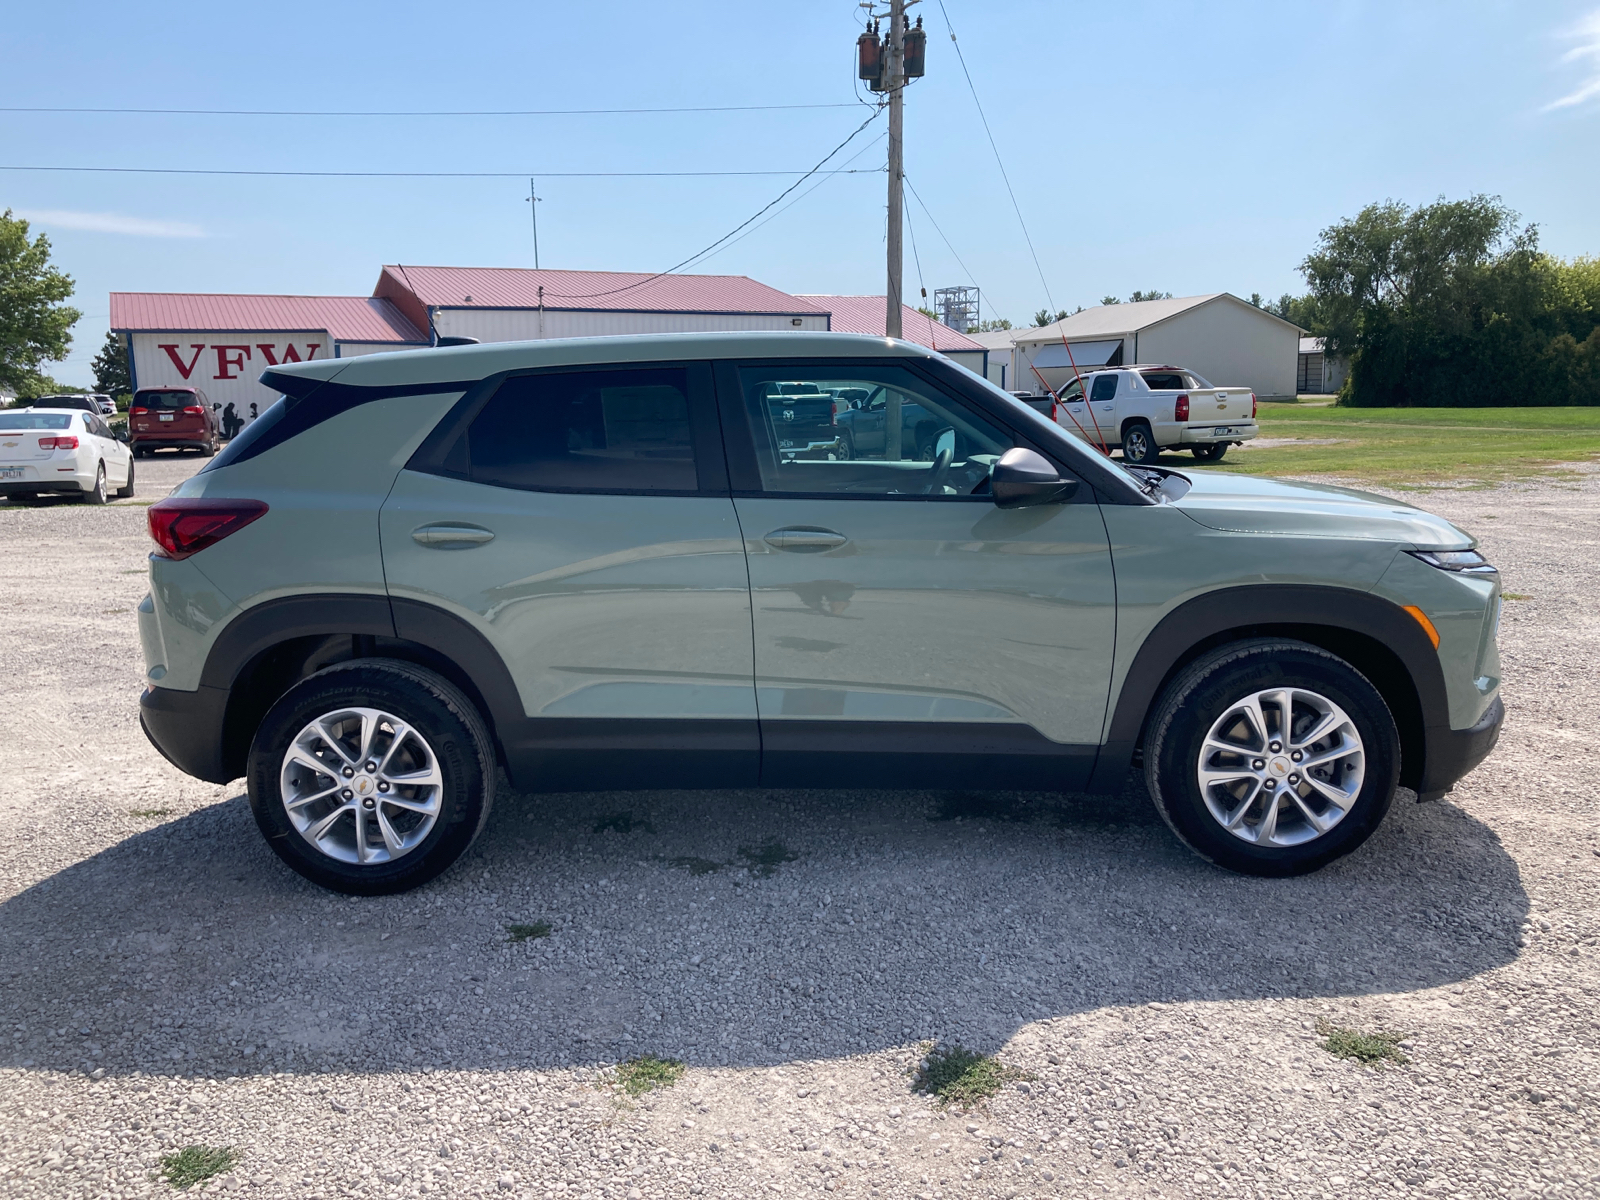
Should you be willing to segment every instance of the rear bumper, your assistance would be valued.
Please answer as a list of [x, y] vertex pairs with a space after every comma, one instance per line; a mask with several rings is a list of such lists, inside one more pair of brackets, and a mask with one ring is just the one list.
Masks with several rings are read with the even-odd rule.
[[130, 450], [141, 451], [160, 449], [186, 449], [203, 447], [209, 442], [205, 433], [200, 434], [165, 437], [134, 435], [129, 443]]
[[1505, 711], [1502, 699], [1497, 695], [1476, 725], [1466, 730], [1429, 729], [1427, 735], [1427, 759], [1425, 776], [1418, 790], [1419, 799], [1426, 801], [1440, 798], [1487, 757], [1496, 746], [1504, 720]]
[[[1219, 422], [1214, 426], [1185, 427], [1177, 444], [1187, 445], [1202, 444], [1213, 444], [1218, 442], [1231, 443], [1253, 439], [1259, 434], [1259, 425], [1254, 419], [1237, 422]], [[1220, 434], [1215, 431], [1220, 426], [1230, 432]]]
[[212, 783], [228, 783], [232, 779], [223, 766], [223, 725], [228, 697], [227, 690], [202, 685], [193, 693], [158, 687], [146, 687], [140, 697], [140, 721], [146, 736], [167, 761], [185, 773]]
[[0, 496], [4, 496], [55, 493], [80, 494], [93, 488], [92, 481], [87, 484], [75, 478], [68, 477], [57, 480], [41, 481], [22, 481], [0, 482]]

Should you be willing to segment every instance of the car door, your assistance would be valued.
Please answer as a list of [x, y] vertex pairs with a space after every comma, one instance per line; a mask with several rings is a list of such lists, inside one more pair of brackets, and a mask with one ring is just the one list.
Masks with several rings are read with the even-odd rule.
[[1120, 382], [1120, 372], [1106, 372], [1095, 376], [1092, 383], [1086, 408], [1090, 427], [1091, 439], [1098, 444], [1114, 445], [1120, 441], [1116, 408], [1118, 393], [1126, 390]]
[[[989, 469], [1009, 448], [1031, 445], [1000, 416], [928, 371], [893, 359], [719, 364], [718, 391], [752, 589], [755, 676], [765, 784], [982, 784], [1071, 788], [1090, 770], [1105, 716], [1112, 658], [1115, 600], [1107, 533], [1091, 489], [1084, 487], [1072, 503], [1002, 511], [987, 495]], [[890, 409], [915, 407], [938, 424], [933, 461], [921, 461], [912, 437], [897, 451], [838, 461], [783, 451], [763, 399], [773, 380], [809, 379], [825, 389], [856, 386], [887, 392]]]
[[486, 382], [465, 395], [399, 476], [380, 516], [384, 565], [390, 596], [443, 608], [481, 632], [509, 669], [527, 720], [519, 731], [498, 730], [503, 743], [520, 747], [545, 785], [596, 787], [648, 780], [657, 786], [753, 782], [758, 753], [748, 581], [737, 521], [728, 490], [708, 364], [676, 364], [539, 370]]
[[108, 486], [114, 489], [127, 486], [131, 454], [127, 446], [117, 439], [114, 432], [100, 415], [94, 415], [89, 418], [90, 429], [96, 439], [101, 458], [106, 463]]

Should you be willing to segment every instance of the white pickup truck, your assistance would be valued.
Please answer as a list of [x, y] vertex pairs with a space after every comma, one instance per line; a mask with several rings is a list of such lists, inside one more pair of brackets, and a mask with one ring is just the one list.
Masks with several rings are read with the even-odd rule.
[[1215, 387], [1191, 371], [1169, 366], [1136, 365], [1087, 372], [1063, 389], [1053, 410], [1054, 419], [1073, 434], [1108, 449], [1120, 445], [1125, 462], [1155, 463], [1161, 449], [1189, 449], [1200, 461], [1219, 462], [1230, 444], [1239, 444], [1257, 436], [1256, 397], [1250, 388]]

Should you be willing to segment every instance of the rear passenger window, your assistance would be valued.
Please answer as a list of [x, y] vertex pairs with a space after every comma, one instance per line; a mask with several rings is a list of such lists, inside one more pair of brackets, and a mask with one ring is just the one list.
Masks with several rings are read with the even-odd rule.
[[1188, 386], [1181, 374], [1174, 372], [1144, 372], [1143, 378], [1147, 386], [1153, 390], [1182, 390]]
[[681, 368], [543, 374], [508, 378], [472, 421], [467, 434], [468, 477], [477, 483], [530, 490], [623, 492], [695, 492], [698, 484], [692, 448], [687, 369]]
[[1117, 386], [1117, 375], [1111, 374], [1094, 377], [1090, 399], [1093, 402], [1109, 401], [1114, 398]]

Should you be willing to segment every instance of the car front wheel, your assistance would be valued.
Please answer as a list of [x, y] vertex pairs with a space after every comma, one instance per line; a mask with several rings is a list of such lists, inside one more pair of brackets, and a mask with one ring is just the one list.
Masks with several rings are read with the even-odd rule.
[[1262, 876], [1288, 876], [1312, 872], [1359, 847], [1379, 825], [1391, 804], [1398, 780], [1399, 744], [1395, 723], [1381, 695], [1361, 673], [1338, 656], [1303, 642], [1261, 638], [1224, 647], [1192, 663], [1165, 689], [1147, 728], [1144, 757], [1147, 786], [1158, 809], [1173, 831], [1203, 858], [1231, 870]]
[[118, 489], [116, 494], [118, 498], [132, 498], [135, 493], [135, 471], [134, 456], [130, 455], [125, 483]]
[[96, 477], [92, 488], [84, 493], [83, 498], [86, 503], [93, 505], [105, 505], [108, 500], [107, 482], [105, 466], [102, 461], [97, 467]]
[[390, 894], [411, 889], [442, 873], [468, 848], [486, 823], [493, 798], [495, 755], [484, 721], [472, 703], [444, 677], [406, 662], [364, 658], [331, 666], [298, 683], [272, 707], [257, 732], [249, 756], [248, 791], [256, 822], [275, 853], [295, 871], [325, 888], [354, 895]]

